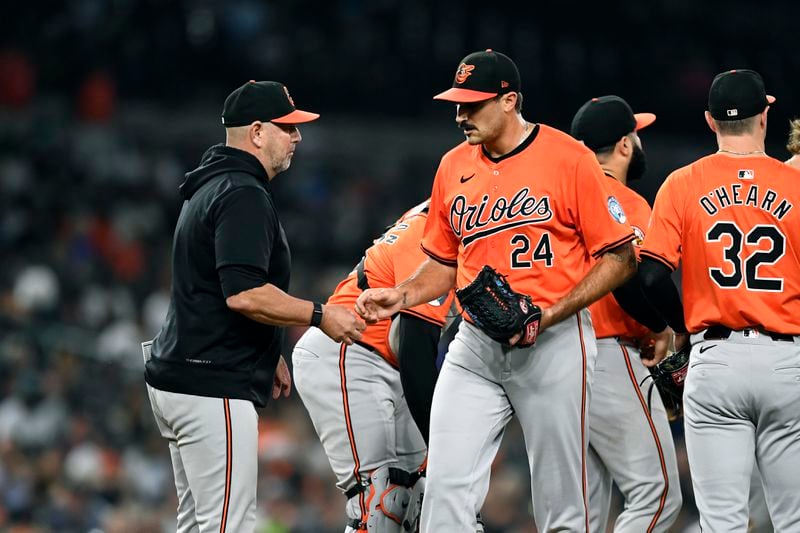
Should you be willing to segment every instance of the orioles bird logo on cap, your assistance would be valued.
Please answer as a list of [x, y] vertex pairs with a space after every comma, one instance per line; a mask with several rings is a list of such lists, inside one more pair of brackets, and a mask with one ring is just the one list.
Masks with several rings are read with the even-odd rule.
[[466, 80], [471, 74], [475, 67], [476, 66], [472, 65], [462, 63], [459, 66], [456, 73], [455, 81], [459, 84], [463, 84]]
[[292, 98], [289, 93], [287, 88], [284, 86], [283, 88], [285, 92], [286, 96], [288, 100], [292, 106], [296, 106], [295, 105]]

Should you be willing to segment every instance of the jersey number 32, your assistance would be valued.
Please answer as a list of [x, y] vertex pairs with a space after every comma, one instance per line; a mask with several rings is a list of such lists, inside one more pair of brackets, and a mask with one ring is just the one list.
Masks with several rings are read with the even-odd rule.
[[[786, 238], [775, 225], [755, 225], [746, 235], [734, 222], [720, 221], [710, 228], [706, 235], [707, 242], [719, 242], [724, 240], [728, 243], [723, 250], [723, 256], [726, 264], [725, 268], [708, 268], [709, 275], [716, 284], [723, 288], [738, 288], [744, 279], [746, 289], [754, 291], [783, 291], [783, 278], [758, 277], [760, 265], [773, 265], [784, 256]], [[765, 240], [770, 247], [754, 251], [746, 257], [742, 257], [743, 244], [759, 246]]]

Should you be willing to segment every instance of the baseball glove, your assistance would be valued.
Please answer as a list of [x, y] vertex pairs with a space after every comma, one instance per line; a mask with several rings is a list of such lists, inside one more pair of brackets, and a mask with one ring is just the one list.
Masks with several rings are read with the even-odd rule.
[[683, 348], [666, 357], [654, 367], [649, 369], [655, 384], [670, 415], [670, 421], [678, 418], [682, 413], [682, 402], [684, 383], [688, 370], [691, 346], [687, 343]]
[[534, 304], [529, 296], [514, 292], [504, 277], [486, 264], [473, 281], [465, 287], [456, 291], [459, 302], [473, 323], [482, 330], [491, 338], [507, 345], [510, 339], [517, 334], [523, 335], [514, 346], [523, 347], [531, 346], [535, 343], [538, 333], [542, 309]]

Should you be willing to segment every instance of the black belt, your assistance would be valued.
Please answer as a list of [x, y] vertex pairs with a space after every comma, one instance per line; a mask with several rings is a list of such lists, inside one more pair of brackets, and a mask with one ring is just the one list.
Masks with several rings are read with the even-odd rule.
[[[704, 340], [723, 340], [728, 339], [734, 330], [725, 326], [719, 325], [713, 325], [706, 329], [704, 336]], [[794, 342], [794, 336], [792, 335], [775, 332], [770, 331], [760, 327], [744, 328], [746, 329], [751, 329], [768, 336], [776, 341]]]

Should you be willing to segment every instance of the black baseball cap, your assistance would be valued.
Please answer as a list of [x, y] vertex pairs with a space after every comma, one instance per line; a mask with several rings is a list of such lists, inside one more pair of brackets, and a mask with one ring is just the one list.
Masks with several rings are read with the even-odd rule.
[[519, 92], [521, 88], [520, 74], [514, 62], [504, 54], [489, 49], [473, 53], [462, 59], [456, 71], [452, 88], [434, 96], [434, 99], [458, 103], [467, 103], [483, 101], [508, 92]]
[[757, 72], [747, 69], [735, 69], [718, 74], [712, 82], [708, 100], [708, 111], [715, 120], [722, 121], [740, 120], [759, 114], [770, 104], [774, 103], [776, 99], [766, 93], [763, 79]]
[[629, 133], [643, 129], [653, 123], [656, 119], [656, 115], [652, 113], [639, 113], [635, 114], [629, 104], [621, 97], [614, 95], [608, 95], [589, 100], [579, 109], [573, 119], [571, 127], [571, 135], [576, 139], [583, 142], [589, 148], [594, 151], [614, 144], [621, 138]]
[[232, 92], [225, 100], [222, 115], [222, 124], [226, 127], [235, 127], [248, 125], [255, 121], [270, 122], [281, 124], [298, 124], [312, 121], [319, 118], [319, 114], [298, 110], [295, 105], [286, 87], [280, 82], [251, 80]]

